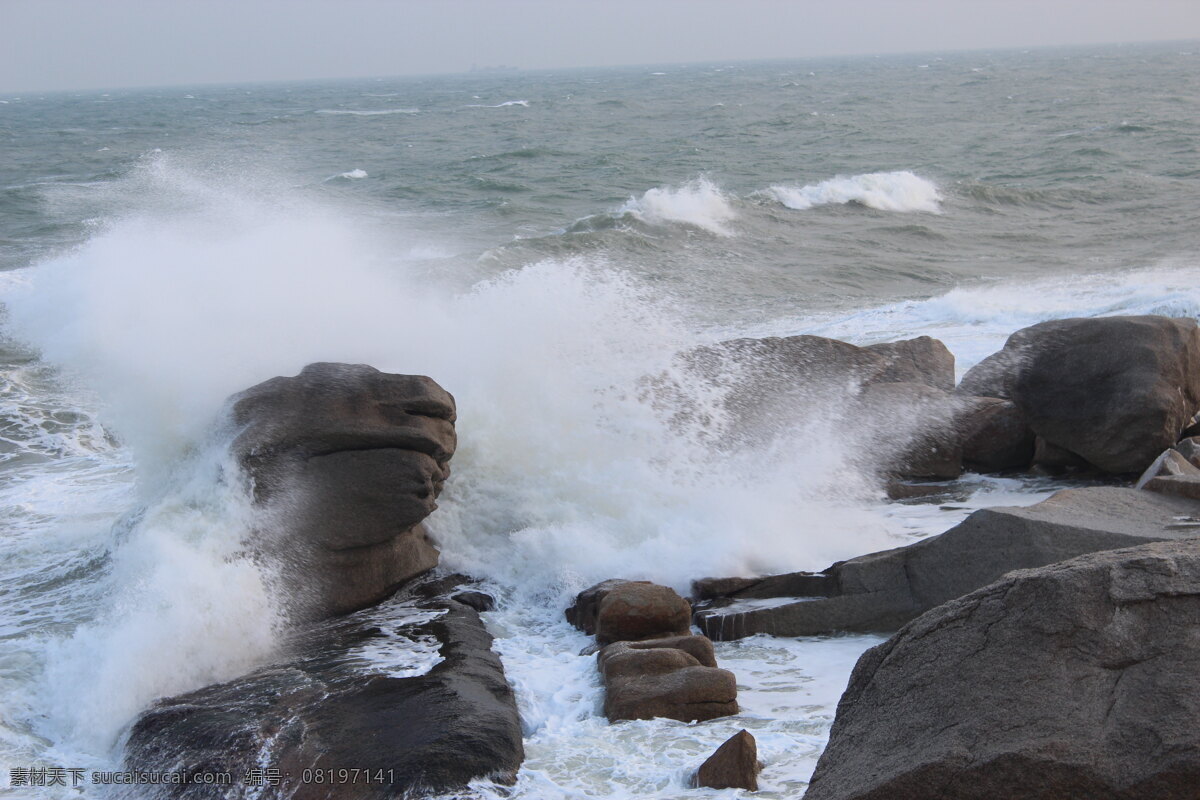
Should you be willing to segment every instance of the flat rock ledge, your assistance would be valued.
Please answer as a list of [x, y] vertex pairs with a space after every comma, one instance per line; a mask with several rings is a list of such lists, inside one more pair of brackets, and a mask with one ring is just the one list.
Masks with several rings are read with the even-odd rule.
[[[164, 788], [159, 796], [176, 800], [250, 800], [383, 800], [463, 789], [474, 778], [489, 777], [499, 783], [512, 783], [523, 758], [522, 731], [513, 693], [477, 611], [446, 596], [420, 602], [416, 610], [432, 620], [394, 629], [379, 614], [394, 603], [319, 625], [296, 638], [291, 649], [297, 655], [230, 681], [158, 701], [135, 722], [126, 745], [126, 768], [134, 770], [197, 772], [231, 772], [236, 786], [193, 785]], [[424, 674], [397, 678], [392, 670], [374, 667], [360, 655], [364, 648], [378, 652], [398, 648], [397, 637], [435, 641], [441, 660]], [[342, 783], [303, 781], [304, 775], [355, 768], [383, 776]], [[265, 767], [280, 770], [278, 786], [241, 785], [242, 777]], [[145, 786], [127, 798], [146, 800]]]
[[1193, 800], [1200, 796], [1200, 695], [1200, 538], [1090, 554], [1043, 568], [1017, 571], [988, 586], [924, 614], [860, 658], [838, 708], [829, 743], [816, 768], [805, 800], [1060, 800], [1067, 797], [1094, 800]]
[[[1156, 541], [1181, 539], [1200, 534], [1200, 503], [1187, 498], [1126, 488], [1093, 487], [1063, 490], [1034, 506], [981, 509], [947, 532], [910, 545], [839, 562], [820, 573], [798, 573], [759, 579], [706, 579], [695, 583], [694, 596], [709, 603], [697, 609], [693, 621], [714, 641], [736, 639], [760, 633], [783, 636], [817, 635], [845, 631], [894, 631], [927, 610], [993, 582], [1011, 570], [1043, 566], [1084, 554]], [[770, 597], [795, 598], [794, 602], [743, 605], [739, 600]]]

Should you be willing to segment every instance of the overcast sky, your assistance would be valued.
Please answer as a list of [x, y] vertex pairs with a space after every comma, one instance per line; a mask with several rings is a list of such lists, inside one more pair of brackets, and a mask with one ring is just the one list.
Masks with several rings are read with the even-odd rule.
[[778, 58], [1117, 42], [1200, 39], [1200, 0], [0, 0], [0, 92], [259, 81], [460, 72], [475, 64], [543, 68]]

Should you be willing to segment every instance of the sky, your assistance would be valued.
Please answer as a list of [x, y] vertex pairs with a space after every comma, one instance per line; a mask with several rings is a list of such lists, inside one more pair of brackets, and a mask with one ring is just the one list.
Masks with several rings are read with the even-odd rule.
[[653, 64], [982, 49], [1054, 45], [1200, 39], [1200, 0], [0, 0], [0, 92], [228, 83], [463, 72], [473, 66], [509, 65], [527, 69]]

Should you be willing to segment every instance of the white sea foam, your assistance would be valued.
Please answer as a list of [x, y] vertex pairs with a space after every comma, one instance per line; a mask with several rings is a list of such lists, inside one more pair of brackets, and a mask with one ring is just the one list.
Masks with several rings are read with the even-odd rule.
[[110, 571], [104, 578], [107, 589], [96, 617], [64, 638], [46, 641], [43, 671], [31, 705], [41, 713], [36, 729], [58, 742], [68, 741], [87, 753], [102, 754], [114, 745], [122, 728], [154, 699], [240, 675], [274, 650], [280, 617], [261, 573], [243, 552], [243, 539], [251, 523], [250, 503], [223, 446], [206, 450], [191, 460], [163, 498], [151, 504], [112, 550]]
[[529, 107], [530, 104], [528, 100], [510, 100], [493, 105], [483, 104], [469, 104], [464, 107], [471, 108], [500, 108], [517, 106], [522, 107]]
[[940, 213], [941, 194], [934, 183], [909, 171], [898, 171], [861, 174], [849, 177], [839, 176], [819, 183], [796, 187], [777, 185], [770, 187], [765, 193], [786, 207], [798, 210], [805, 210], [822, 205], [856, 203], [881, 211]]
[[886, 341], [907, 336], [928, 335], [943, 340], [955, 355], [959, 373], [996, 351], [1015, 330], [1047, 320], [1072, 317], [1154, 314], [1200, 319], [1200, 264], [1193, 259], [1173, 259], [1150, 267], [1089, 275], [1066, 275], [1017, 281], [1000, 279], [958, 287], [929, 299], [907, 300], [848, 312], [776, 320], [738, 334], [762, 336], [810, 333], [865, 344]]
[[698, 177], [678, 187], [658, 187], [648, 190], [640, 197], [632, 197], [618, 209], [617, 214], [628, 214], [648, 224], [658, 225], [670, 223], [681, 223], [697, 227], [714, 234], [722, 236], [733, 235], [727, 224], [738, 218], [732, 199], [707, 177]]
[[[645, 375], [674, 374], [690, 404], [721, 420], [713, 388], [679, 375], [672, 358], [696, 341], [671, 305], [623, 274], [588, 261], [543, 262], [480, 284], [465, 295], [451, 296], [414, 285], [395, 264], [396, 242], [380, 242], [345, 214], [290, 198], [261, 197], [240, 187], [200, 177], [162, 158], [130, 180], [130, 191], [145, 200], [146, 210], [111, 223], [78, 251], [37, 268], [30, 289], [10, 297], [13, 323], [53, 361], [85, 377], [107, 401], [106, 418], [132, 446], [148, 480], [192, 446], [229, 394], [277, 374], [292, 374], [314, 360], [367, 362], [386, 370], [431, 375], [459, 398], [460, 450], [433, 529], [444, 547], [444, 563], [535, 590], [567, 591], [618, 573], [670, 582], [682, 589], [693, 576], [823, 566], [834, 559], [890, 543], [876, 517], [851, 507], [871, 489], [857, 477], [831, 420], [786, 420], [775, 446], [716, 452], [709, 443], [716, 430], [681, 429], [646, 398]], [[681, 189], [648, 191], [634, 212], [655, 220], [690, 219], [716, 224], [727, 201], [703, 179]]]
[[362, 179], [368, 177], [368, 173], [361, 169], [355, 169], [350, 171], [342, 173], [338, 176], [347, 179]]

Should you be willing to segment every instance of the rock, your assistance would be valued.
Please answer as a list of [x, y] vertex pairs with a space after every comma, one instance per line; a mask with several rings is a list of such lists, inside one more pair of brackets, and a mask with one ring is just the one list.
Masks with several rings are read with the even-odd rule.
[[620, 579], [609, 579], [586, 589], [578, 594], [573, 604], [564, 612], [568, 622], [578, 629], [589, 635], [596, 634], [596, 622], [600, 604], [611, 590], [628, 582]]
[[624, 641], [605, 646], [601, 651], [602, 655], [598, 661], [601, 672], [605, 672], [604, 662], [619, 653], [627, 651], [641, 652], [653, 650], [672, 649], [681, 651], [689, 655], [701, 666], [717, 667], [712, 641], [705, 636], [689, 634], [685, 636], [679, 636], [639, 641]]
[[1195, 691], [1200, 657], [1200, 540], [1193, 539], [1090, 554], [1060, 564], [1014, 572], [997, 582], [928, 612], [859, 659], [839, 706], [829, 741], [811, 781], [805, 800], [963, 800], [1088, 798], [1092, 800], [1133, 800], [1200, 797], [1200, 692]]
[[626, 582], [611, 588], [600, 601], [596, 619], [595, 637], [602, 644], [619, 641], [631, 641], [659, 637], [690, 634], [691, 607], [689, 603], [670, 588], [646, 582]]
[[1181, 438], [1185, 438], [1200, 437], [1200, 414], [1197, 414], [1190, 422], [1181, 434]]
[[1080, 471], [1089, 470], [1090, 466], [1084, 458], [1064, 448], [1049, 442], [1041, 436], [1036, 436], [1035, 441], [1033, 464], [1046, 468], [1049, 474], [1058, 474], [1067, 470]]
[[895, 501], [903, 500], [933, 498], [944, 497], [948, 494], [954, 492], [953, 487], [943, 483], [910, 483], [893, 480], [889, 480], [885, 488], [888, 499]]
[[743, 729], [722, 744], [699, 768], [693, 780], [693, 786], [717, 789], [737, 788], [752, 791], [758, 791], [757, 777], [760, 767], [758, 760], [756, 742], [753, 736], [747, 731]]
[[1174, 447], [1185, 459], [1194, 466], [1200, 468], [1200, 438], [1191, 437], [1180, 440]]
[[[268, 766], [287, 774], [274, 796], [306, 800], [331, 797], [329, 784], [301, 783], [305, 770], [371, 769], [374, 779], [337, 783], [337, 800], [371, 800], [463, 790], [471, 780], [486, 776], [512, 783], [523, 757], [522, 731], [513, 693], [477, 612], [458, 603], [441, 598], [424, 607], [441, 615], [387, 636], [382, 630], [393, 615], [372, 610], [322, 623], [296, 638], [281, 661], [236, 679], [158, 701], [133, 724], [126, 748], [126, 769], [231, 772], [239, 782], [248, 770]], [[396, 638], [436, 638], [442, 660], [421, 676], [397, 677], [354, 656], [363, 647], [395, 653]], [[166, 797], [181, 800], [224, 799], [229, 787], [185, 786], [171, 787]]]
[[863, 348], [887, 359], [887, 366], [874, 380], [881, 382], [918, 382], [948, 392], [955, 389], [955, 357], [942, 342], [928, 336], [921, 336], [913, 339], [870, 345]]
[[598, 667], [606, 683], [611, 686], [614, 681], [630, 678], [660, 675], [686, 668], [704, 666], [695, 657], [680, 649], [668, 648], [634, 649], [625, 642], [616, 642], [601, 649], [598, 655]]
[[[1170, 475], [1156, 477], [1147, 482], [1143, 488], [1148, 491], [1195, 500], [1200, 500], [1200, 476], [1193, 474], [1187, 475]], [[1200, 527], [1190, 520], [1179, 523], [1184, 527]]]
[[882, 462], [885, 471], [902, 477], [952, 479], [961, 476], [963, 459], [961, 439], [954, 427], [953, 421], [958, 402], [951, 395], [921, 383], [875, 383], [864, 389], [855, 413], [864, 419], [864, 424], [873, 434], [873, 457]]
[[986, 473], [1026, 467], [1033, 461], [1035, 437], [1015, 403], [997, 398], [963, 396], [955, 417], [955, 424], [961, 439], [964, 466], [977, 472]]
[[763, 598], [797, 596], [829, 596], [837, 593], [836, 581], [827, 574], [806, 572], [797, 572], [757, 578], [706, 578], [692, 581], [692, 595], [698, 602], [720, 598]]
[[474, 591], [466, 591], [452, 595], [452, 599], [458, 602], [468, 606], [479, 612], [491, 611], [495, 605], [495, 601], [492, 596], [482, 592]]
[[1200, 477], [1200, 469], [1187, 460], [1182, 453], [1175, 449], [1167, 449], [1147, 468], [1134, 486], [1138, 489], [1144, 488], [1152, 480], [1159, 477], [1174, 476], [1195, 476]]
[[[978, 511], [945, 533], [913, 544], [840, 562], [825, 570], [822, 595], [772, 607], [740, 609], [738, 605], [699, 610], [694, 618], [701, 631], [714, 640], [736, 639], [759, 633], [785, 636], [818, 635], [841, 631], [893, 631], [923, 612], [994, 581], [1010, 570], [1047, 565], [1085, 553], [1196, 535], [1196, 528], [1186, 521], [1198, 512], [1195, 501], [1127, 488], [1091, 487], [1064, 490], [1033, 506], [989, 508]], [[780, 597], [799, 596], [789, 592]]]
[[[736, 698], [736, 680], [733, 673], [723, 669], [692, 665], [668, 671], [637, 674], [632, 670], [627, 674], [610, 680], [606, 686], [604, 713], [610, 721], [645, 719], [660, 717], [686, 722], [707, 720], [739, 713]], [[657, 653], [683, 653], [677, 650], [643, 651], [639, 656], [658, 665], [665, 658]]]
[[1162, 450], [1176, 443], [1200, 406], [1200, 329], [1194, 320], [1151, 316], [1058, 320], [1041, 323], [1014, 333], [1000, 352], [989, 357], [967, 373], [959, 387], [959, 392], [1013, 400], [1035, 433], [1051, 445], [1073, 453], [1099, 469], [1114, 474], [1142, 472]]
[[232, 449], [251, 480], [264, 524], [256, 540], [263, 555], [278, 563], [293, 595], [291, 613], [294, 618], [317, 618], [349, 612], [379, 602], [407, 581], [436, 566], [438, 554], [420, 524], [435, 508], [456, 444], [454, 399], [429, 378], [384, 373], [365, 365], [319, 363], [306, 366], [298, 376], [273, 378], [232, 398], [232, 420], [240, 428]]

